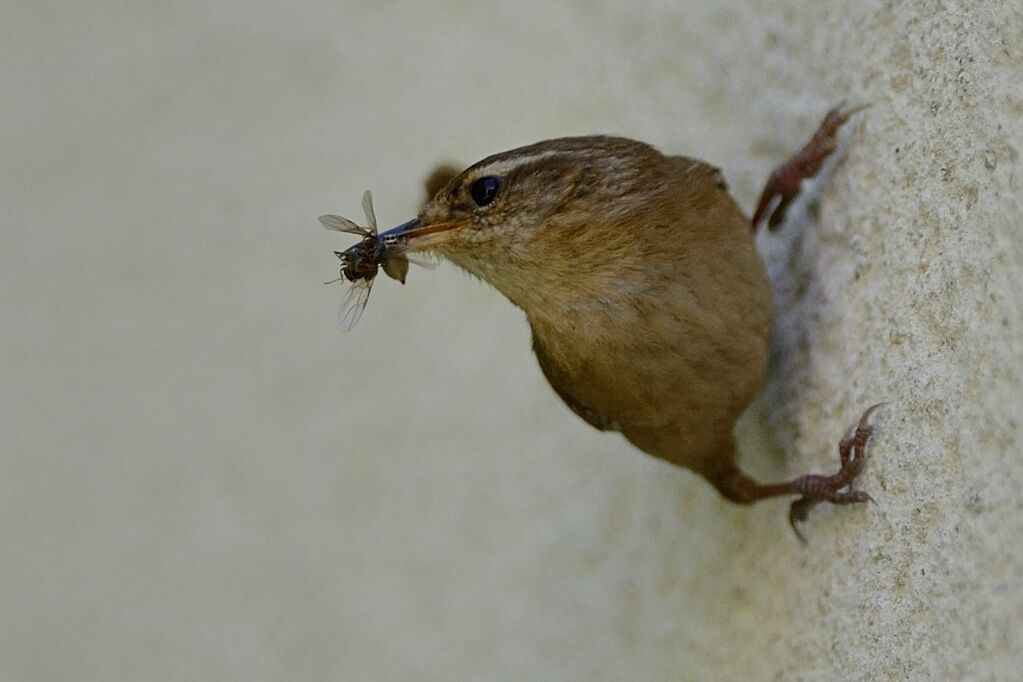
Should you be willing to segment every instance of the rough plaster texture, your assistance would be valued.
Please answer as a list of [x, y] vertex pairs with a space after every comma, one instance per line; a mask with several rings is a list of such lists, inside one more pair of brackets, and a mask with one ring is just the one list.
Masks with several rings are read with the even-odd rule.
[[[1018, 679], [1023, 663], [1023, 463], [1021, 459], [1023, 218], [1023, 10], [1018, 2], [608, 2], [426, 3], [336, 2], [16, 2], [0, 5], [2, 102], [0, 420], [0, 678], [23, 680], [445, 680]], [[449, 269], [413, 273], [406, 289], [382, 281], [357, 332], [342, 338], [331, 326], [337, 291], [318, 284], [332, 275], [337, 237], [320, 231], [314, 217], [328, 211], [357, 216], [360, 191], [373, 188], [382, 222], [397, 223], [414, 213], [423, 174], [442, 158], [462, 162], [543, 137], [590, 132], [620, 132], [721, 164], [746, 207], [771, 167], [805, 139], [824, 110], [843, 98], [873, 103], [816, 218], [763, 241], [779, 296], [775, 372], [742, 433], [746, 462], [763, 476], [779, 477], [833, 466], [835, 442], [866, 405], [887, 398], [863, 483], [878, 505], [813, 513], [802, 548], [786, 526], [784, 501], [744, 510], [727, 505], [703, 483], [588, 428], [559, 403], [534, 365], [522, 316], [493, 292]], [[786, 454], [759, 445], [771, 431]]]

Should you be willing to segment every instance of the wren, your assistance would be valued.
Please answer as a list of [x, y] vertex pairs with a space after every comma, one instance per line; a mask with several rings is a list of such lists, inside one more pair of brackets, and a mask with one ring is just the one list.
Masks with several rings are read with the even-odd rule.
[[751, 222], [732, 198], [720, 170], [697, 159], [665, 155], [646, 143], [620, 137], [594, 136], [554, 139], [490, 156], [459, 173], [429, 180], [438, 189], [417, 218], [380, 236], [402, 241], [407, 252], [424, 251], [439, 255], [494, 286], [527, 315], [537, 361], [554, 390], [579, 417], [598, 429], [619, 432], [641, 451], [691, 470], [705, 478], [727, 499], [744, 504], [775, 496], [797, 495], [788, 515], [795, 530], [815, 503], [850, 504], [871, 499], [851, 486], [864, 464], [873, 406], [862, 415], [854, 432], [841, 441], [839, 469], [834, 475], [805, 475], [786, 482], [766, 484], [751, 479], [737, 467], [733, 427], [762, 384], [768, 357], [773, 314], [771, 288], [753, 238], [758, 223], [780, 224], [803, 179], [813, 176], [834, 150], [838, 131], [856, 109], [831, 110], [809, 144], [772, 174]]

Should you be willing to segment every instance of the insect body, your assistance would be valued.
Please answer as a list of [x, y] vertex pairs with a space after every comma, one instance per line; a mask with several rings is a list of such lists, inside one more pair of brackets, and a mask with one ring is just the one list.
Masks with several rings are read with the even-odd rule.
[[341, 330], [347, 332], [355, 326], [366, 306], [373, 282], [380, 267], [390, 277], [404, 283], [409, 267], [409, 261], [403, 254], [404, 250], [403, 239], [399, 237], [379, 237], [373, 205], [371, 191], [364, 192], [362, 203], [368, 226], [363, 227], [346, 218], [336, 215], [321, 215], [319, 220], [325, 229], [362, 236], [362, 241], [345, 250], [334, 252], [341, 263], [340, 277], [325, 284], [341, 281], [348, 285], [338, 310], [338, 319]]

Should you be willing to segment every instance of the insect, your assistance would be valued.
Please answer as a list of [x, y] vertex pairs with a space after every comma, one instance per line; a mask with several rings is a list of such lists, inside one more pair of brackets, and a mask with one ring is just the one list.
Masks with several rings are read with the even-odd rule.
[[[405, 239], [399, 236], [379, 237], [371, 193], [368, 189], [363, 195], [362, 204], [368, 226], [363, 227], [346, 218], [336, 215], [319, 216], [319, 220], [325, 229], [362, 236], [362, 241], [345, 250], [334, 252], [341, 263], [340, 276], [324, 284], [332, 284], [339, 281], [348, 285], [338, 309], [338, 323], [343, 332], [350, 331], [358, 322], [367, 304], [372, 285], [380, 267], [390, 277], [404, 284], [409, 267], [409, 260], [403, 253]], [[432, 268], [432, 264], [415, 261], [419, 265]]]

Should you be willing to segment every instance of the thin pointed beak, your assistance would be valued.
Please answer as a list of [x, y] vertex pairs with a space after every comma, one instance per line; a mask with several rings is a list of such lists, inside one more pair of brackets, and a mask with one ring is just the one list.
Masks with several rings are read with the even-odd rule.
[[446, 241], [452, 236], [452, 232], [468, 224], [468, 221], [449, 222], [424, 225], [416, 218], [380, 234], [379, 238], [385, 241], [392, 240], [403, 242], [407, 251], [422, 251], [429, 250]]
[[398, 239], [403, 239], [407, 238], [409, 232], [410, 232], [419, 226], [419, 222], [418, 218], [415, 218], [378, 235], [379, 238], [383, 240]]

